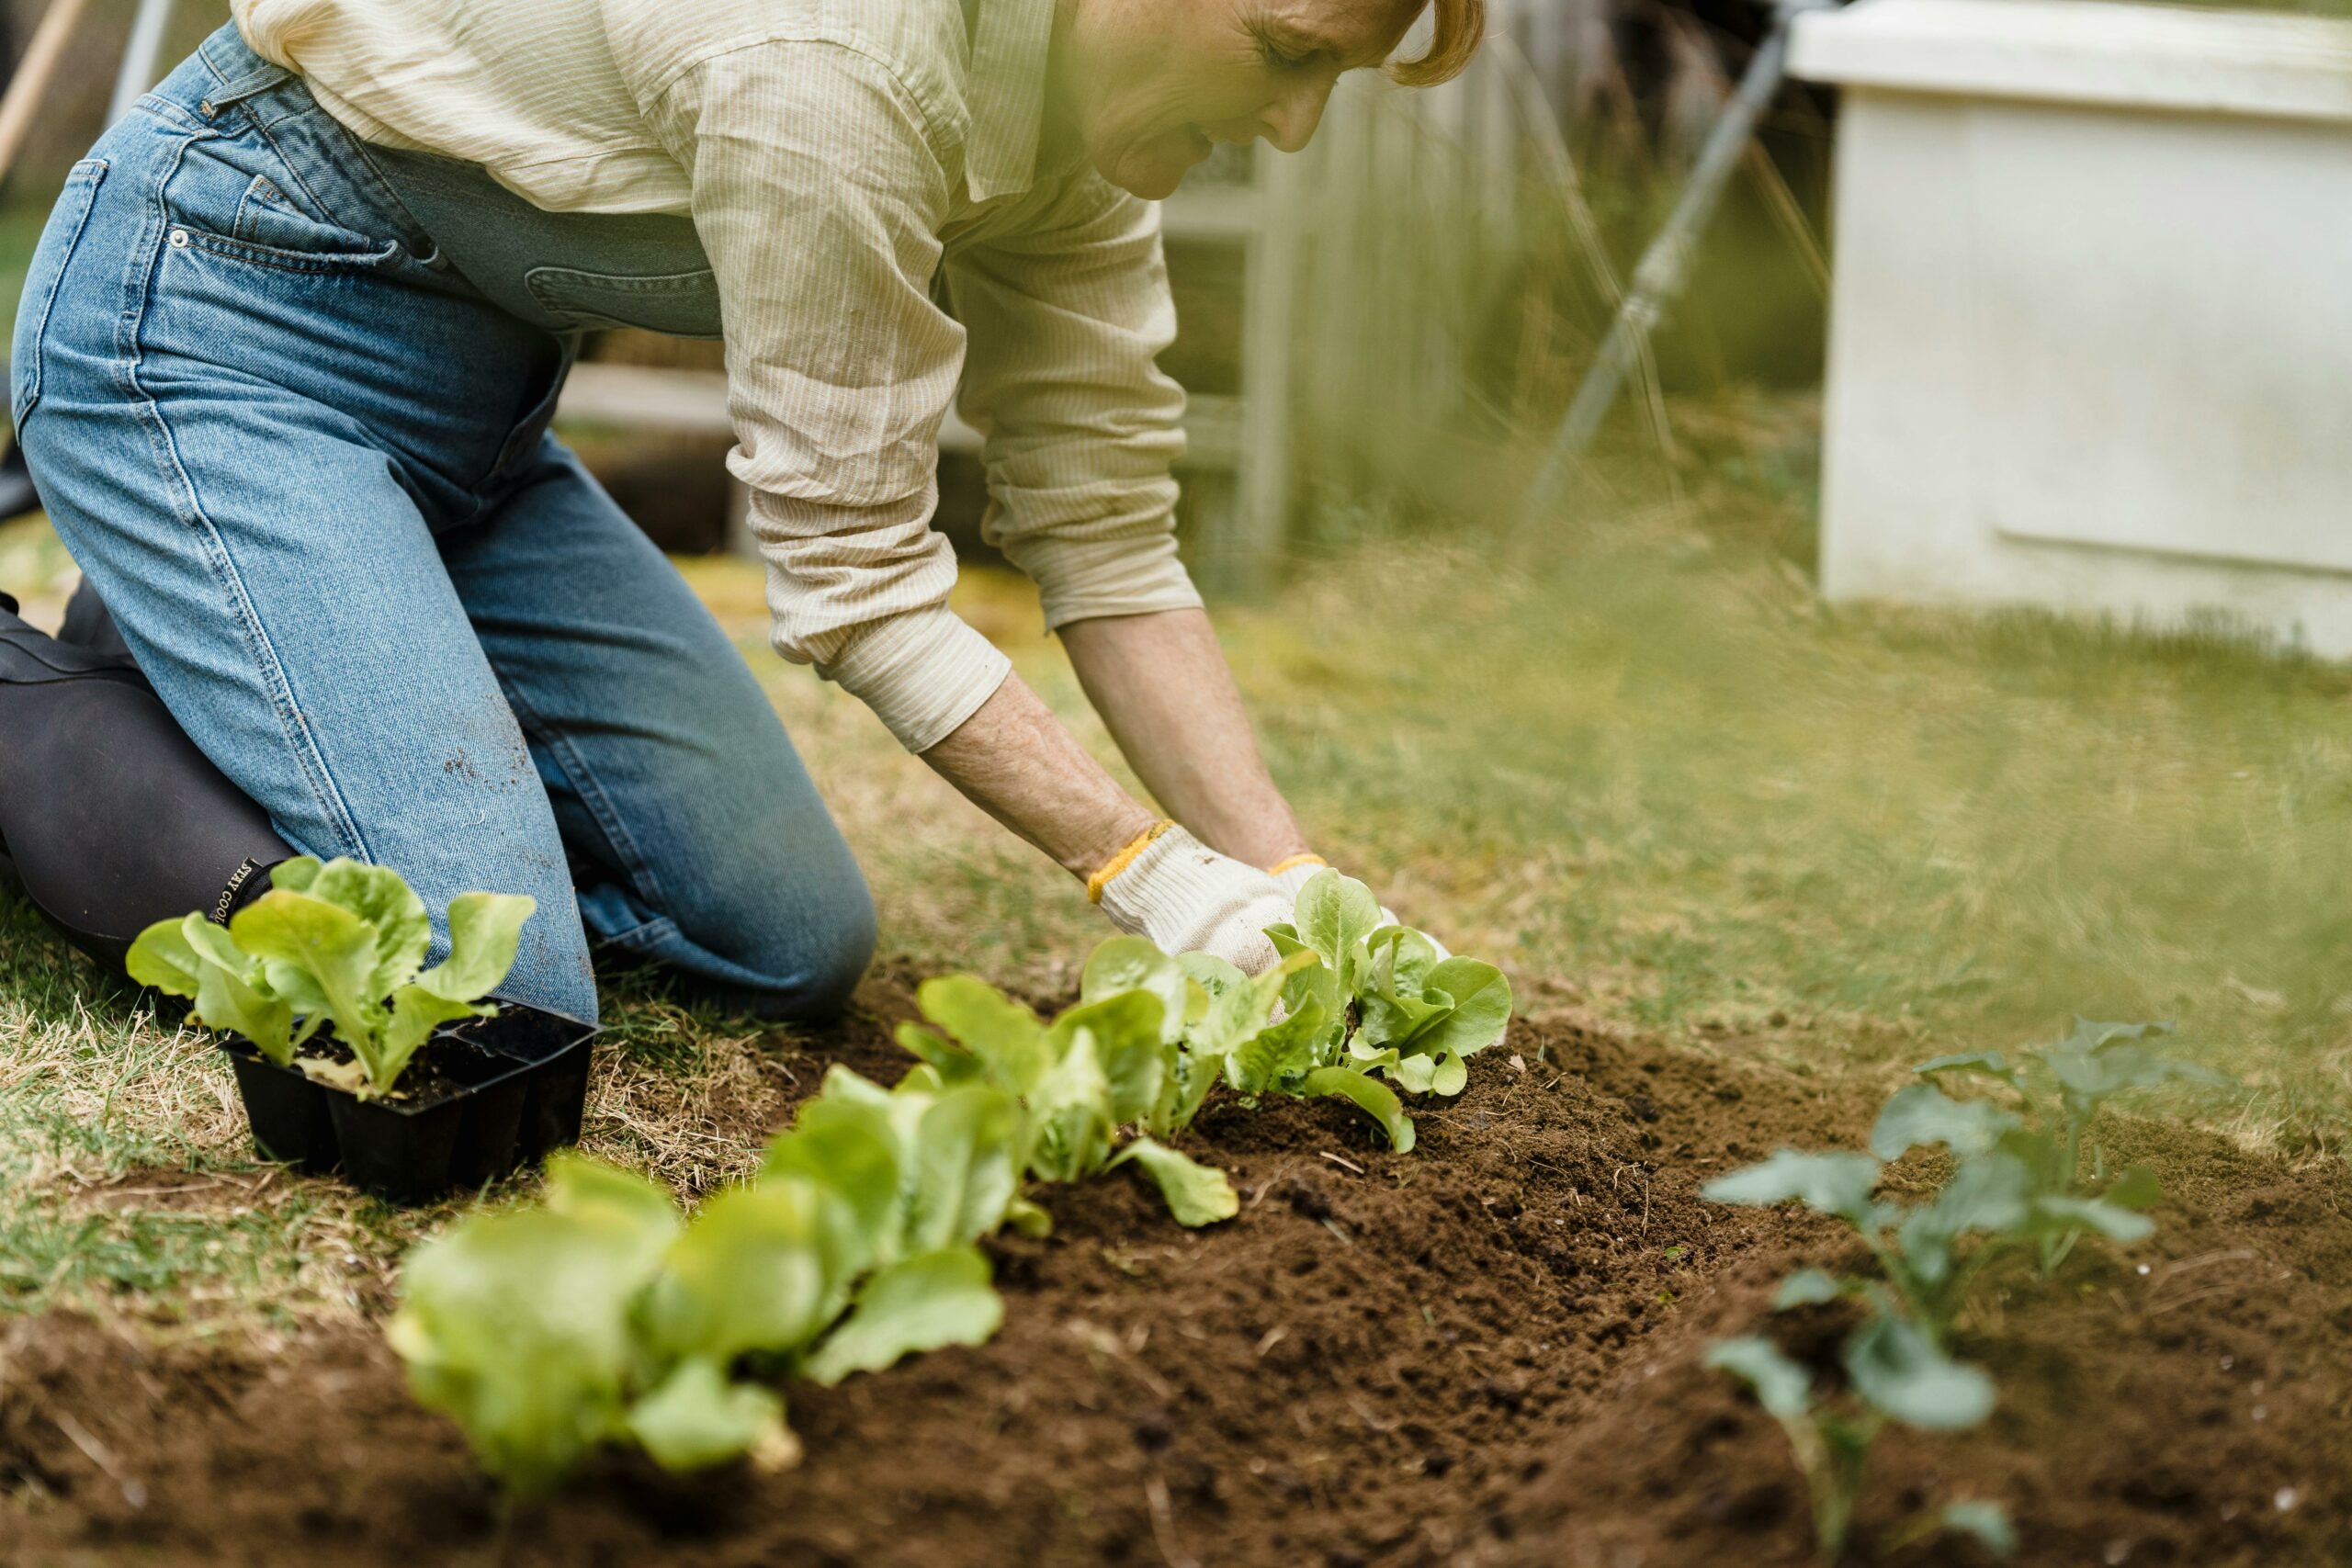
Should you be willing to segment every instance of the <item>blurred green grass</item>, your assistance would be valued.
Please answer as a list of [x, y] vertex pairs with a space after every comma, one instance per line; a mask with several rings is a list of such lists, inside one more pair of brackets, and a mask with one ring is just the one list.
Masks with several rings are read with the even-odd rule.
[[2220, 637], [2152, 636], [2018, 614], [1973, 620], [1883, 611], [1827, 612], [1774, 547], [1718, 529], [1687, 508], [1574, 526], [1519, 555], [1443, 547], [1393, 549], [1319, 573], [1283, 614], [1229, 622], [1229, 634], [1281, 773], [1308, 817], [1335, 829], [1344, 858], [1456, 944], [1573, 987], [1602, 1013], [1687, 1036], [1760, 1036], [1791, 1055], [1883, 1061], [2053, 1035], [2069, 1015], [2179, 1019], [2192, 1048], [2256, 1091], [2235, 1112], [2250, 1130], [2301, 1149], [2341, 1143], [2352, 1032], [2352, 738], [2345, 670], [2260, 654]]

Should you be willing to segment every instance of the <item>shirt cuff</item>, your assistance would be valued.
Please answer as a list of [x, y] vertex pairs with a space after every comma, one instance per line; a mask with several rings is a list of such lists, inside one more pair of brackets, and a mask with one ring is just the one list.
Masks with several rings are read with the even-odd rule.
[[933, 606], [873, 623], [831, 662], [818, 665], [818, 672], [865, 701], [910, 752], [924, 752], [952, 733], [995, 693], [1012, 668], [1007, 656], [945, 606]]
[[1202, 597], [1179, 557], [1172, 535], [1162, 534], [1145, 541], [1131, 537], [1095, 541], [1039, 536], [1007, 545], [1007, 556], [1038, 584], [1046, 625], [1050, 631], [1078, 621], [1202, 607]]

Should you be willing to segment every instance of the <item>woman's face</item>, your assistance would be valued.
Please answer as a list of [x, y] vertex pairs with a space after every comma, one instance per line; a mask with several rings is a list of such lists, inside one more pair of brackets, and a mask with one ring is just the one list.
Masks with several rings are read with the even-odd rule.
[[1060, 0], [1054, 55], [1056, 105], [1104, 178], [1140, 197], [1161, 199], [1220, 142], [1246, 143], [1261, 137], [1284, 152], [1307, 144], [1337, 77], [1345, 70], [1378, 65], [1395, 51], [1426, 0]]

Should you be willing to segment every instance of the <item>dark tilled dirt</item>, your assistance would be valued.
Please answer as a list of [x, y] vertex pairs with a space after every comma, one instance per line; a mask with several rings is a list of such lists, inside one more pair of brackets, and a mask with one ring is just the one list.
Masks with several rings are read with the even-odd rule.
[[[1852, 1262], [1826, 1225], [1701, 1204], [1698, 1183], [1779, 1145], [1859, 1142], [1884, 1082], [1801, 1077], [1747, 1060], [1736, 1044], [1703, 1055], [1613, 1037], [1565, 1019], [1516, 1026], [1508, 1045], [1479, 1058], [1462, 1100], [1421, 1116], [1421, 1149], [1395, 1156], [1338, 1105], [1213, 1106], [1195, 1138], [1233, 1169], [1245, 1210], [1226, 1226], [1187, 1234], [1124, 1175], [1052, 1196], [1057, 1235], [998, 1249], [1009, 1318], [998, 1340], [791, 1397], [808, 1460], [795, 1472], [667, 1479], [635, 1459], [600, 1461], [563, 1499], [501, 1525], [452, 1428], [408, 1402], [397, 1365], [374, 1334], [315, 1334], [286, 1356], [142, 1348], [134, 1335], [79, 1318], [30, 1319], [0, 1329], [0, 1562], [64, 1562], [1003, 1565], [1593, 1564], [1600, 1568], [1804, 1562], [1809, 1536], [1803, 1494], [1778, 1428], [1695, 1356], [1710, 1337], [1758, 1327], [1773, 1281], [1798, 1264]], [[1917, 1510], [1956, 1495], [2005, 1499], [2016, 1511], [2028, 1564], [2301, 1565], [2352, 1562], [2352, 1183], [2335, 1165], [2294, 1171], [2199, 1134], [2118, 1121], [2108, 1145], [2166, 1177], [2159, 1235], [2126, 1255], [2086, 1250], [2052, 1283], [2013, 1267], [1991, 1274], [1960, 1347], [1996, 1371], [2003, 1404], [1979, 1433], [1888, 1440], [1856, 1540], [1875, 1549]], [[897, 1070], [886, 1024], [906, 1010], [903, 987], [882, 985], [868, 1013], [825, 1044], [877, 1077]], [[1828, 1363], [1842, 1324], [1826, 1309], [1773, 1325], [1785, 1346]], [[1977, 1547], [1936, 1541], [1887, 1561], [1969, 1565]]]

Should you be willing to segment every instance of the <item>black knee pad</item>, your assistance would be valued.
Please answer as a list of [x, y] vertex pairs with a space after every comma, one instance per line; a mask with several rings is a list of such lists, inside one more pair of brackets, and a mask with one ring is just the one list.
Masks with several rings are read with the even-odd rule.
[[36, 908], [76, 944], [118, 969], [132, 940], [149, 924], [198, 910], [220, 921], [267, 885], [267, 868], [292, 854], [260, 807], [235, 787], [190, 741], [125, 653], [103, 652], [59, 642], [24, 623], [6, 601], [0, 626], [0, 870], [11, 870]]

